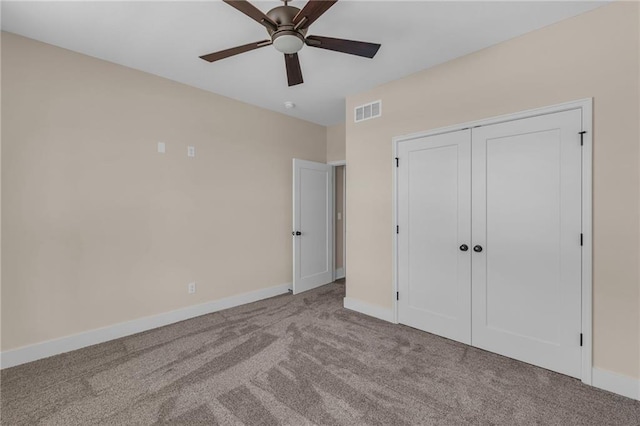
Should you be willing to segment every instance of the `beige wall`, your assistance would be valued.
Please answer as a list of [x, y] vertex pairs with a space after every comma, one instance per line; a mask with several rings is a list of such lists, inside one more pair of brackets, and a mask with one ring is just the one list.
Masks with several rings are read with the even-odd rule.
[[[336, 226], [335, 227], [335, 269], [344, 268], [344, 227], [345, 223], [344, 208], [344, 176], [345, 166], [339, 166], [335, 168], [335, 222]], [[340, 213], [340, 219], [338, 219], [338, 213]]]
[[[326, 128], [248, 105], [141, 72], [3, 32], [2, 37], [2, 297], [2, 351], [250, 291], [292, 282], [291, 222], [291, 158], [326, 161]], [[186, 158], [186, 145], [195, 145], [197, 158]], [[157, 141], [167, 142], [167, 154], [156, 153]], [[197, 281], [197, 294], [187, 295], [187, 283]]]
[[347, 214], [350, 219], [347, 237], [347, 256], [349, 263], [348, 297], [388, 308], [392, 307], [392, 137], [488, 117], [590, 97], [594, 99], [594, 366], [634, 377], [640, 377], [639, 268], [640, 179], [639, 172], [639, 34], [638, 4], [633, 3], [614, 3], [582, 15], [346, 99], [348, 112], [356, 105], [382, 98], [384, 112], [381, 118], [355, 124], [347, 117], [346, 159], [349, 167]]
[[327, 127], [327, 162], [342, 161], [346, 159], [345, 152], [345, 142], [346, 138], [345, 127], [345, 123]]

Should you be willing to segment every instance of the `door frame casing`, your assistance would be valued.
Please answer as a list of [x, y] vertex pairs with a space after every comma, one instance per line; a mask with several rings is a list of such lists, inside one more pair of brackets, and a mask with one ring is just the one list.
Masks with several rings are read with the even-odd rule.
[[393, 153], [392, 164], [393, 170], [392, 193], [392, 223], [390, 228], [392, 235], [392, 278], [393, 282], [391, 295], [393, 316], [393, 322], [398, 324], [398, 303], [397, 299], [398, 285], [398, 235], [396, 231], [398, 220], [398, 167], [396, 167], [396, 160], [400, 143], [426, 137], [495, 124], [577, 109], [581, 111], [583, 138], [582, 161], [582, 229], [583, 236], [581, 286], [582, 298], [581, 302], [582, 312], [581, 320], [583, 340], [582, 350], [581, 381], [588, 385], [592, 385], [592, 328], [593, 306], [592, 249], [593, 171], [592, 167], [593, 145], [593, 97], [539, 108], [537, 108], [483, 119], [396, 137], [392, 138]]

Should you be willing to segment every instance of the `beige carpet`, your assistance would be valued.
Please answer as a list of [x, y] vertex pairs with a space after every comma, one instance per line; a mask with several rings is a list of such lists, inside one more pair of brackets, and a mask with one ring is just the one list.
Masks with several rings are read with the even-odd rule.
[[405, 327], [384, 322], [342, 308], [344, 285], [332, 284], [298, 296], [286, 295], [224, 311], [99, 345], [2, 371], [1, 392], [2, 424], [11, 425], [138, 425], [161, 424], [192, 425], [308, 425], [437, 425], [493, 424], [508, 425], [640, 425], [640, 402], [588, 387], [571, 378]]

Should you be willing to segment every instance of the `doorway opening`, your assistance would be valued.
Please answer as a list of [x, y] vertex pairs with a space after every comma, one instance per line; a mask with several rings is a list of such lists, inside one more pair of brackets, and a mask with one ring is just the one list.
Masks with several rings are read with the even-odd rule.
[[343, 164], [334, 166], [334, 182], [335, 186], [334, 193], [334, 229], [335, 233], [334, 240], [334, 251], [335, 257], [334, 262], [335, 268], [334, 279], [338, 280], [346, 278], [346, 252], [345, 248], [346, 240], [346, 219], [345, 215], [346, 199], [346, 166]]

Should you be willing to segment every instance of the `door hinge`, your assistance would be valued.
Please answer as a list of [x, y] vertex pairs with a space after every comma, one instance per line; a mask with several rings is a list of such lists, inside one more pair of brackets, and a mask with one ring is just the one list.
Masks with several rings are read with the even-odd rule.
[[395, 157], [396, 163], [396, 167], [399, 167], [399, 157]]
[[584, 334], [580, 333], [580, 345], [582, 348], [583, 344], [583, 335]]
[[396, 300], [399, 300], [399, 292], [396, 292]]
[[583, 235], [581, 232], [580, 237], [580, 246], [583, 246], [583, 238], [584, 240]]
[[397, 224], [396, 229], [396, 233], [399, 234], [399, 227]]
[[581, 131], [580, 133], [579, 131], [580, 139], [580, 143], [582, 147], [584, 143], [584, 134], [588, 133], [585, 131]]

